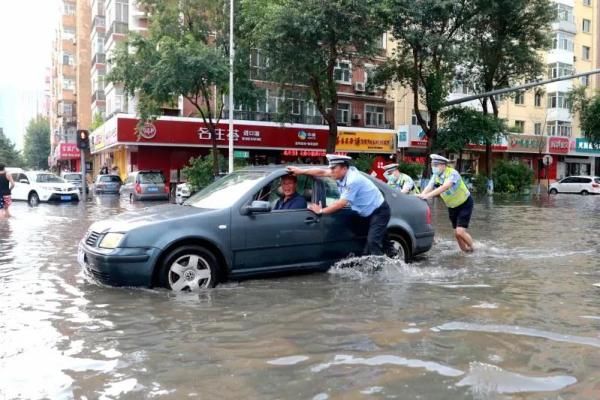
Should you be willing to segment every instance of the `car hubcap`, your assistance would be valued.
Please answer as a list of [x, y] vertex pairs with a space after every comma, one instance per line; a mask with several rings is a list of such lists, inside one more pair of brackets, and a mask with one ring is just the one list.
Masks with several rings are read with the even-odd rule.
[[400, 242], [395, 240], [391, 240], [391, 247], [388, 256], [392, 258], [404, 260], [405, 255], [404, 254], [404, 250]]
[[169, 268], [168, 278], [170, 287], [175, 291], [196, 291], [200, 289], [209, 287], [212, 281], [212, 274], [209, 265], [205, 259], [197, 255], [185, 255], [178, 258]]

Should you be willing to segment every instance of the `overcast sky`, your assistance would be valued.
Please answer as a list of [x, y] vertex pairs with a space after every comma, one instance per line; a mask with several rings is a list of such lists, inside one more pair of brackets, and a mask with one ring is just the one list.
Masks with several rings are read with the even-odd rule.
[[55, 30], [58, 25], [58, 0], [0, 0], [0, 127], [4, 128], [4, 133], [20, 147], [22, 146], [22, 136], [29, 119], [33, 117], [38, 109], [38, 97], [43, 94], [46, 70], [51, 64], [52, 42]]

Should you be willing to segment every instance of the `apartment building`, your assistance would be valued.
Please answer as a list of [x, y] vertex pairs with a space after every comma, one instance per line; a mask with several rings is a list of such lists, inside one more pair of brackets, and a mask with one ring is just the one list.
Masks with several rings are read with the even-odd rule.
[[[531, 167], [539, 178], [558, 179], [570, 175], [599, 173], [600, 167], [600, 151], [597, 156], [582, 136], [577, 116], [571, 115], [567, 101], [567, 93], [577, 86], [586, 86], [590, 96], [600, 85], [599, 76], [593, 76], [553, 83], [510, 96], [498, 97], [500, 117], [505, 119], [512, 132], [506, 138], [493, 146], [493, 158], [518, 160]], [[543, 54], [546, 66], [546, 75], [548, 79], [591, 70], [599, 67], [598, 40], [600, 33], [598, 29], [599, 14], [598, 3], [590, 0], [558, 0], [554, 2], [557, 11], [557, 19], [552, 25], [553, 36], [551, 49]], [[412, 97], [406, 88], [396, 88], [391, 96], [395, 99], [396, 127], [399, 133], [399, 147], [402, 147], [407, 160], [423, 162], [422, 155], [426, 146], [421, 129], [414, 116]], [[463, 169], [475, 172], [482, 169], [486, 161], [482, 146], [472, 145], [465, 151]], [[457, 82], [448, 100], [472, 94], [467, 86]], [[545, 169], [540, 159], [546, 154], [553, 155], [553, 163]], [[479, 102], [475, 101], [465, 105], [481, 108]]]

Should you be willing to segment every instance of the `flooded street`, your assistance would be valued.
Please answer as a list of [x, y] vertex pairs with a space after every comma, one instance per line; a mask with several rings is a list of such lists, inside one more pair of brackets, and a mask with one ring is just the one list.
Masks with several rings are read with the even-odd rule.
[[476, 203], [471, 232], [478, 248], [472, 256], [459, 253], [444, 206], [435, 204], [436, 244], [425, 257], [410, 265], [394, 262], [373, 268], [376, 261], [365, 259], [359, 268], [335, 268], [326, 273], [228, 283], [200, 294], [173, 293], [169, 291], [104, 287], [87, 281], [76, 262], [77, 244], [91, 223], [139, 206], [108, 197], [94, 200], [87, 205], [41, 205], [33, 209], [20, 202], [12, 207], [13, 218], [0, 224], [0, 399], [183, 399], [352, 399], [369, 398], [432, 399], [600, 399], [600, 288], [593, 285], [600, 282], [600, 197], [562, 196], [518, 200], [482, 199]]

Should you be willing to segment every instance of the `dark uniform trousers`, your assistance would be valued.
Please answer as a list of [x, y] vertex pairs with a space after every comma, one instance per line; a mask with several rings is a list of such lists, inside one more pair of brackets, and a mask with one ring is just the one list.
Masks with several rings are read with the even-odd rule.
[[369, 216], [365, 218], [369, 225], [367, 240], [364, 250], [364, 255], [384, 255], [384, 243], [386, 236], [387, 226], [391, 216], [391, 212], [388, 203], [385, 201]]

